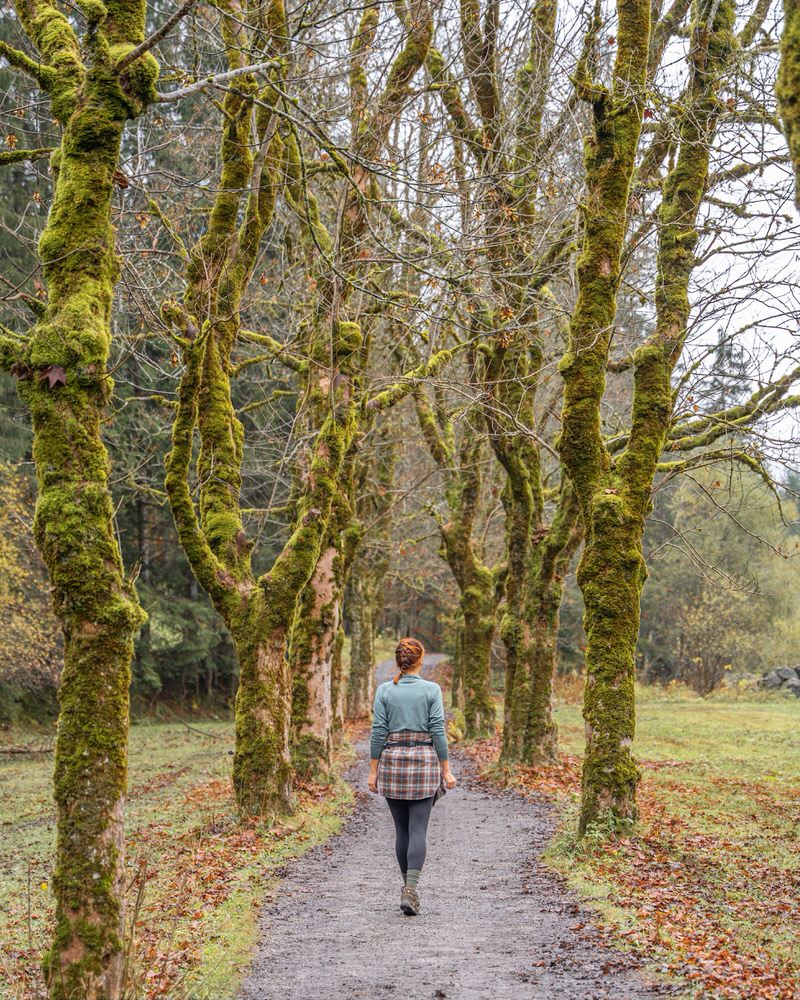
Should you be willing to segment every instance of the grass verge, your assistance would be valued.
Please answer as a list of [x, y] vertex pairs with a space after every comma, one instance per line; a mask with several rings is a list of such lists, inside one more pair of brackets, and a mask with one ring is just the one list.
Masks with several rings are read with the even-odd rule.
[[561, 704], [556, 711], [563, 756], [557, 765], [504, 772], [496, 765], [500, 739], [481, 741], [466, 749], [477, 759], [486, 780], [508, 782], [527, 794], [545, 796], [555, 803], [562, 817], [561, 829], [545, 857], [594, 908], [617, 941], [645, 956], [659, 970], [687, 982], [691, 996], [743, 1000], [796, 1000], [800, 995], [800, 862], [797, 836], [800, 825], [800, 703], [781, 699], [703, 699], [682, 691], [661, 695], [649, 689], [641, 692], [635, 749], [643, 774], [639, 798], [642, 818], [632, 836], [608, 840], [599, 829], [578, 843], [574, 836], [579, 798], [583, 724], [578, 704]]
[[[255, 943], [259, 905], [278, 888], [281, 866], [336, 832], [350, 808], [353, 794], [340, 776], [350, 758], [350, 750], [338, 752], [332, 785], [299, 784], [295, 789], [297, 809], [289, 819], [241, 825], [236, 816], [230, 781], [234, 729], [229, 721], [191, 724], [138, 724], [131, 728], [129, 798], [126, 812], [128, 892], [126, 999], [224, 1000], [235, 995]], [[49, 886], [55, 831], [50, 789], [52, 757], [43, 755], [0, 755], [0, 999], [5, 1000], [39, 1000], [46, 996], [41, 974], [41, 957], [49, 942], [53, 913]]]

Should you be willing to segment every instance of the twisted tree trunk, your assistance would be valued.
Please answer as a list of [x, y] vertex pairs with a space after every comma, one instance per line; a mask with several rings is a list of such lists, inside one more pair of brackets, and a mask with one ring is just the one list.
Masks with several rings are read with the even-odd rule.
[[595, 130], [586, 155], [588, 192], [584, 248], [579, 264], [579, 295], [571, 325], [570, 350], [562, 363], [565, 385], [561, 449], [582, 506], [587, 539], [577, 577], [584, 596], [587, 644], [584, 710], [587, 738], [579, 832], [598, 822], [612, 827], [635, 819], [639, 773], [631, 751], [635, 722], [634, 676], [640, 597], [646, 574], [642, 542], [653, 479], [669, 432], [673, 405], [671, 378], [685, 341], [689, 314], [688, 283], [695, 263], [696, 219], [707, 185], [711, 144], [721, 108], [716, 88], [735, 49], [733, 30], [736, 6], [729, 0], [697, 0], [693, 12], [689, 98], [679, 126], [680, 145], [675, 163], [664, 183], [660, 211], [655, 331], [634, 354], [634, 391], [631, 432], [623, 452], [613, 461], [600, 435], [600, 405], [615, 307], [628, 195], [641, 119], [649, 14], [648, 3], [619, 6], [619, 46], [613, 90], [605, 91], [580, 72], [579, 86], [594, 108]]
[[638, 628], [639, 593], [645, 575], [641, 549], [629, 543], [637, 534], [642, 513], [628, 505], [611, 473], [611, 463], [601, 435], [600, 412], [609, 344], [613, 327], [630, 188], [643, 113], [650, 26], [649, 0], [618, 3], [618, 40], [612, 87], [609, 91], [591, 78], [590, 59], [601, 24], [598, 6], [576, 76], [580, 96], [592, 105], [594, 130], [587, 140], [585, 154], [586, 184], [584, 244], [578, 263], [578, 297], [571, 320], [568, 352], [559, 366], [565, 380], [560, 451], [581, 504], [587, 539], [578, 571], [578, 582], [584, 596], [587, 640], [584, 712], [587, 741], [583, 772], [583, 796], [580, 830], [597, 821], [624, 822], [636, 819], [636, 788], [640, 776], [631, 752], [635, 721], [633, 652]]
[[303, 591], [292, 633], [293, 696], [292, 713], [293, 724], [292, 757], [297, 771], [305, 776], [327, 774], [332, 746], [334, 709], [332, 691], [335, 649], [341, 618], [341, 558], [337, 544], [329, 537], [323, 546], [314, 573]]
[[[316, 220], [313, 244], [330, 248], [325, 262], [315, 264], [319, 277], [312, 312], [310, 355], [322, 362], [310, 373], [306, 390], [310, 426], [315, 429], [324, 418], [326, 405], [319, 406], [320, 375], [327, 382], [325, 359], [329, 356], [329, 330], [338, 340], [338, 352], [348, 357], [355, 385], [362, 388], [369, 361], [370, 338], [360, 319], [345, 319], [357, 277], [363, 269], [367, 246], [373, 237], [369, 227], [369, 208], [376, 187], [370, 165], [381, 157], [391, 128], [405, 103], [413, 79], [425, 61], [433, 32], [432, 13], [428, 0], [417, 0], [396, 9], [405, 29], [404, 44], [391, 63], [382, 91], [370, 102], [366, 67], [379, 25], [379, 4], [370, 2], [365, 6], [350, 47], [349, 75], [352, 173], [343, 187], [336, 231], [331, 235]], [[309, 583], [310, 592], [303, 597], [306, 614], [298, 617], [295, 665], [296, 731], [305, 767], [312, 770], [327, 770], [333, 727], [342, 725], [345, 690], [341, 672], [341, 616], [346, 578], [354, 546], [347, 536], [353, 526], [353, 480], [357, 448], [354, 433], [337, 490], [326, 553], [326, 564]], [[390, 392], [379, 405], [359, 412], [359, 430], [364, 432], [380, 409], [395, 402]], [[298, 176], [293, 192], [300, 206], [307, 200]]]
[[459, 587], [460, 649], [459, 689], [465, 718], [466, 734], [470, 739], [493, 734], [495, 726], [495, 712], [491, 694], [491, 652], [496, 623], [499, 594], [495, 575], [477, 556], [471, 534], [472, 518], [456, 516], [452, 522], [441, 527], [444, 554]]
[[125, 575], [114, 529], [108, 455], [100, 434], [113, 386], [108, 368], [113, 290], [118, 274], [111, 209], [123, 128], [153, 99], [158, 68], [148, 54], [120, 74], [115, 63], [143, 39], [145, 4], [125, 1], [108, 10], [100, 5], [87, 9], [87, 30], [80, 40], [61, 10], [45, 0], [27, 0], [16, 5], [20, 23], [41, 57], [38, 63], [8, 48], [3, 53], [13, 65], [35, 77], [51, 101], [53, 114], [63, 128], [61, 142], [51, 159], [54, 183], [53, 202], [39, 248], [49, 298], [28, 339], [4, 336], [0, 342], [3, 363], [17, 376], [20, 393], [31, 413], [38, 487], [34, 532], [49, 572], [55, 609], [64, 633], [64, 664], [59, 693], [60, 713], [55, 751], [56, 859], [53, 888], [56, 899], [56, 933], [44, 966], [51, 996], [60, 1000], [110, 1000], [119, 996], [123, 969], [124, 889], [124, 801], [126, 789], [130, 668], [135, 634], [144, 619], [132, 583]]
[[556, 761], [558, 754], [557, 730], [553, 717], [553, 683], [556, 667], [559, 617], [564, 577], [582, 537], [578, 506], [569, 482], [565, 479], [557, 511], [549, 528], [544, 529], [534, 542], [524, 572], [521, 600], [522, 609], [510, 635], [507, 622], [504, 637], [507, 650], [513, 650], [513, 661], [508, 668], [502, 754], [504, 760], [535, 764]]

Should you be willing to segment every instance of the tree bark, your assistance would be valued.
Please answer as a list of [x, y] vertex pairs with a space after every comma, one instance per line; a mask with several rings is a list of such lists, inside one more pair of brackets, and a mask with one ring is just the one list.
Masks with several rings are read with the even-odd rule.
[[365, 715], [370, 711], [374, 696], [374, 649], [375, 621], [372, 602], [368, 593], [369, 583], [365, 577], [366, 568], [357, 560], [348, 585], [347, 598], [347, 607], [350, 624], [350, 666], [347, 691], [347, 716], [354, 719]]
[[[341, 435], [348, 422], [349, 397], [346, 387], [334, 394], [337, 400], [314, 443], [308, 474], [317, 476], [299, 507], [296, 528], [270, 571], [259, 579], [252, 573], [251, 544], [245, 533], [240, 502], [245, 431], [233, 407], [231, 391], [232, 351], [241, 333], [240, 306], [273, 213], [287, 163], [287, 148], [269, 110], [276, 95], [270, 82], [260, 85], [253, 75], [243, 74], [223, 100], [220, 185], [209, 212], [207, 229], [188, 254], [183, 303], [166, 302], [161, 310], [184, 354], [185, 368], [180, 382], [171, 453], [167, 457], [166, 490], [181, 543], [195, 577], [208, 594], [229, 629], [239, 659], [240, 677], [235, 706], [236, 736], [233, 781], [239, 810], [244, 816], [291, 809], [288, 743], [291, 690], [286, 654], [298, 596], [314, 569], [332, 504], [330, 474], [335, 478], [342, 462]], [[262, 11], [242, 17], [238, 8], [223, 12], [222, 29], [230, 70], [245, 68], [254, 37], [265, 55], [283, 51], [288, 33], [282, 4], [277, 0], [268, 6], [267, 31], [263, 30]], [[200, 449], [197, 461], [200, 501], [196, 511], [190, 487], [195, 429], [199, 432]]]
[[795, 203], [800, 206], [800, 4], [795, 0], [784, 0], [783, 5], [784, 18], [780, 46], [780, 58], [776, 84], [776, 94], [779, 111], [791, 157], [796, 184], [795, 189]]
[[471, 520], [458, 518], [441, 528], [444, 554], [459, 587], [459, 616], [461, 620], [460, 651], [460, 686], [466, 729], [465, 735], [470, 739], [493, 734], [495, 726], [495, 712], [491, 692], [491, 651], [496, 622], [499, 595], [495, 575], [476, 555], [471, 537]]
[[[472, 429], [464, 433], [462, 440], [456, 446], [452, 424], [438, 397], [433, 404], [419, 391], [415, 397], [417, 416], [421, 432], [433, 459], [443, 474], [449, 519], [438, 523], [442, 543], [440, 553], [449, 566], [459, 590], [459, 648], [454, 670], [453, 699], [464, 712], [467, 738], [474, 738], [494, 734], [495, 716], [491, 693], [491, 650], [500, 596], [496, 571], [484, 565], [482, 547], [472, 535], [482, 498], [484, 438]], [[467, 354], [471, 377], [475, 377], [478, 362], [474, 349]]]
[[620, 6], [620, 48], [612, 93], [601, 91], [587, 78], [580, 83], [595, 108], [595, 135], [586, 155], [589, 195], [584, 248], [579, 267], [579, 296], [572, 319], [570, 349], [562, 364], [565, 386], [561, 448], [582, 506], [587, 538], [577, 577], [584, 596], [587, 645], [584, 708], [587, 736], [579, 832], [583, 834], [594, 823], [614, 828], [636, 818], [636, 789], [640, 775], [631, 752], [635, 721], [634, 678], [641, 592], [646, 574], [642, 543], [654, 475], [669, 432], [673, 403], [671, 377], [685, 341], [689, 313], [688, 282], [695, 263], [696, 217], [707, 185], [710, 150], [721, 107], [716, 92], [720, 76], [735, 51], [733, 32], [735, 5], [728, 0], [695, 3], [690, 51], [691, 69], [688, 106], [680, 120], [678, 156], [664, 183], [660, 210], [655, 331], [635, 353], [631, 434], [622, 453], [613, 461], [600, 436], [600, 406], [605, 384], [604, 375], [614, 315], [627, 198], [641, 118], [643, 63], [649, 5]]
[[55, 751], [56, 855], [53, 889], [56, 900], [56, 936], [44, 964], [50, 995], [58, 1000], [110, 1000], [119, 996], [123, 964], [124, 898], [124, 801], [126, 788], [130, 669], [135, 635], [145, 617], [124, 571], [114, 528], [108, 456], [101, 434], [113, 385], [108, 368], [113, 292], [118, 273], [110, 213], [125, 121], [139, 115], [153, 97], [157, 66], [151, 55], [134, 62], [121, 81], [108, 48], [118, 56], [143, 39], [144, 3], [119, 3], [113, 12], [89, 11], [87, 31], [81, 41], [56, 5], [32, 0], [16, 5], [21, 25], [40, 55], [34, 74], [50, 99], [54, 117], [63, 128], [61, 144], [50, 158], [54, 181], [53, 202], [39, 248], [48, 294], [46, 309], [27, 340], [3, 337], [2, 358], [11, 361], [34, 425], [33, 455], [39, 482], [34, 532], [49, 573], [55, 609], [64, 633], [64, 663], [59, 692], [60, 713]]
[[577, 576], [584, 598], [587, 641], [584, 710], [587, 743], [583, 769], [580, 832], [597, 822], [626, 823], [637, 817], [636, 795], [639, 773], [631, 752], [635, 721], [633, 652], [638, 628], [639, 592], [645, 575], [641, 549], [630, 545], [641, 513], [630, 508], [610, 472], [611, 463], [601, 435], [600, 416], [608, 351], [613, 327], [630, 188], [643, 113], [650, 26], [650, 0], [618, 3], [618, 42], [611, 90], [594, 81], [589, 70], [601, 23], [597, 6], [576, 75], [579, 95], [592, 105], [593, 127], [585, 148], [586, 192], [584, 245], [578, 263], [578, 297], [571, 319], [568, 351], [559, 366], [565, 380], [560, 452], [582, 506], [587, 538]]
[[291, 689], [289, 668], [286, 654], [288, 614], [276, 616], [268, 605], [265, 588], [255, 587], [238, 615], [231, 620], [231, 632], [239, 663], [240, 677], [235, 706], [235, 724], [236, 740], [233, 771], [233, 784], [239, 811], [246, 816], [269, 816], [285, 812], [291, 805], [291, 767], [289, 751], [289, 731], [291, 712]]
[[377, 624], [383, 605], [384, 581], [390, 565], [391, 541], [391, 514], [397, 450], [384, 425], [378, 427], [373, 454], [361, 462], [356, 488], [357, 497], [355, 503], [359, 530], [350, 532], [353, 542], [347, 577], [347, 608], [351, 631], [350, 670], [347, 685], [347, 716], [353, 719], [371, 711], [374, 694], [375, 638]]
[[337, 546], [330, 538], [323, 547], [313, 574], [302, 595], [293, 629], [290, 656], [293, 665], [292, 740], [292, 756], [295, 768], [303, 776], [319, 776], [328, 774], [332, 744], [333, 710], [332, 687], [335, 646], [341, 620], [341, 557]]
[[[310, 428], [314, 431], [327, 416], [328, 388], [336, 379], [329, 369], [331, 354], [349, 372], [355, 388], [363, 386], [368, 363], [370, 338], [364, 333], [360, 319], [345, 319], [356, 277], [363, 268], [365, 242], [372, 236], [368, 226], [370, 201], [374, 196], [374, 179], [368, 165], [382, 155], [390, 129], [405, 102], [412, 80], [425, 60], [433, 29], [429, 0], [417, 0], [397, 11], [406, 29], [403, 46], [394, 59], [380, 94], [370, 104], [365, 67], [379, 26], [379, 5], [370, 3], [364, 9], [351, 45], [349, 74], [352, 160], [351, 178], [343, 185], [336, 231], [332, 236], [319, 221], [316, 205], [311, 213], [298, 155], [287, 192], [307, 222], [314, 239], [309, 241], [312, 252], [325, 248], [325, 260], [315, 259], [310, 267], [318, 274], [307, 353], [315, 362], [308, 371], [304, 393]], [[335, 489], [328, 545], [333, 553], [330, 570], [324, 567], [304, 601], [311, 617], [297, 620], [296, 692], [301, 703], [296, 714], [302, 756], [317, 756], [318, 766], [324, 769], [329, 755], [334, 714], [330, 696], [335, 693], [337, 726], [341, 717], [344, 694], [336, 651], [349, 550], [346, 536], [352, 511], [352, 481], [355, 453], [348, 453]], [[380, 409], [396, 401], [391, 392], [357, 413], [347, 449], [356, 444], [356, 421], [363, 432]], [[327, 691], [327, 706], [319, 697]], [[332, 673], [336, 669], [334, 692]], [[409, 389], [403, 388], [397, 399]]]
[[563, 581], [571, 560], [582, 538], [578, 506], [569, 482], [565, 479], [557, 511], [550, 526], [534, 540], [523, 583], [522, 610], [517, 627], [504, 633], [505, 647], [513, 653], [513, 669], [508, 671], [502, 757], [505, 761], [532, 764], [552, 762], [558, 758], [557, 728], [552, 715], [553, 683], [557, 660], [557, 644]]

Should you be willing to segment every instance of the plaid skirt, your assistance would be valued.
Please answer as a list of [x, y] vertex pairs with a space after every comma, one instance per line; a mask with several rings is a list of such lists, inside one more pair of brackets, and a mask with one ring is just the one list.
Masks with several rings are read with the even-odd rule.
[[[441, 765], [428, 732], [401, 731], [389, 734], [379, 760], [377, 780], [378, 792], [388, 798], [415, 800], [431, 797], [435, 794], [441, 782]], [[408, 741], [423, 741], [422, 745], [410, 746], [397, 745]]]

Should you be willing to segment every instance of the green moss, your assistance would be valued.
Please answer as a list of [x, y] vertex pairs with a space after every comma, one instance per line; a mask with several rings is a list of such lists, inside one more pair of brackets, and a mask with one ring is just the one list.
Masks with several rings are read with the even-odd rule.
[[344, 357], [348, 356], [356, 351], [362, 346], [363, 338], [359, 324], [354, 322], [350, 322], [340, 321], [337, 325], [336, 335], [334, 341], [336, 352], [338, 357]]
[[[124, 121], [141, 110], [144, 101], [132, 102], [110, 70], [105, 26], [90, 32], [91, 68], [85, 68], [71, 24], [54, 6], [35, 7], [33, 17], [22, 4], [21, 21], [52, 73], [47, 76], [54, 113], [64, 126], [61, 147], [53, 158], [54, 198], [39, 247], [48, 296], [46, 313], [32, 331], [24, 359], [29, 375], [19, 381], [20, 392], [31, 413], [38, 484], [34, 532], [50, 575], [55, 609], [64, 631], [65, 653], [59, 696], [60, 712], [55, 754], [55, 797], [58, 815], [56, 866], [53, 881], [56, 904], [56, 933], [46, 965], [52, 997], [73, 1000], [78, 996], [110, 997], [118, 992], [122, 963], [122, 919], [123, 807], [127, 774], [128, 691], [134, 636], [144, 618], [121, 561], [114, 528], [108, 457], [100, 434], [113, 384], [108, 372], [113, 287], [118, 275], [110, 213]], [[83, 6], [85, 15], [99, 26], [105, 17], [105, 7], [96, 4]], [[64, 368], [65, 383], [51, 386], [44, 374], [52, 365]], [[144, 6], [138, 8], [138, 37], [143, 37]]]
[[330, 747], [329, 742], [307, 733], [293, 738], [291, 746], [291, 759], [294, 773], [303, 780], [318, 780], [326, 778], [329, 773]]
[[[783, 8], [784, 18], [780, 46], [780, 59], [776, 85], [776, 94], [779, 111], [790, 153], [796, 180], [800, 177], [800, 4], [795, 0], [784, 0]], [[796, 203], [800, 203], [800, 179], [796, 185]]]
[[514, 669], [507, 676], [506, 709], [502, 755], [505, 762], [520, 761], [529, 764], [549, 762], [557, 758], [557, 731], [553, 716], [553, 681], [556, 664], [558, 630], [563, 578], [582, 537], [579, 506], [569, 479], [564, 475], [557, 508], [550, 526], [534, 546], [526, 563], [523, 590], [520, 596], [521, 614], [508, 627], [512, 630], [507, 640], [507, 649], [512, 651]]
[[268, 604], [260, 588], [256, 588], [242, 614], [231, 619], [228, 623], [236, 648], [240, 671], [240, 678], [235, 707], [236, 746], [234, 754], [233, 784], [239, 810], [243, 816], [269, 816], [291, 811], [291, 765], [288, 748], [291, 705], [290, 673], [286, 654], [287, 628]]
[[469, 739], [494, 734], [495, 713], [493, 700], [491, 696], [491, 650], [496, 621], [497, 605], [497, 594], [494, 576], [488, 568], [475, 563], [467, 569], [468, 578], [461, 577], [462, 586], [459, 603], [459, 610], [462, 621], [462, 638], [463, 658], [462, 681], [466, 734]]
[[[587, 750], [584, 764], [581, 833], [602, 818], [625, 823], [636, 816], [635, 796], [638, 773], [629, 750], [634, 728], [633, 653], [639, 621], [639, 590], [642, 581], [641, 534], [644, 512], [617, 476], [602, 439], [600, 418], [610, 337], [613, 329], [630, 188], [641, 126], [648, 51], [650, 4], [642, 0], [618, 6], [617, 51], [610, 92], [588, 78], [588, 58], [581, 63], [579, 92], [592, 103], [593, 127], [584, 147], [587, 194], [584, 209], [584, 240], [577, 266], [578, 295], [571, 319], [568, 352], [559, 367], [564, 379], [564, 399], [559, 450], [581, 506], [587, 539], [577, 575], [585, 603], [584, 627], [587, 633], [585, 715], [587, 727]], [[598, 26], [594, 22], [586, 39], [590, 48]]]
[[[321, 704], [310, 696], [311, 688], [331, 691], [334, 647], [338, 636], [342, 599], [341, 556], [337, 549], [336, 517], [332, 515], [329, 534], [322, 546], [323, 553], [301, 594], [292, 629], [290, 656], [293, 688], [292, 709], [292, 754], [300, 753], [304, 771], [318, 775], [325, 774], [329, 770], [332, 745], [332, 693]], [[328, 598], [321, 602], [320, 592]]]

